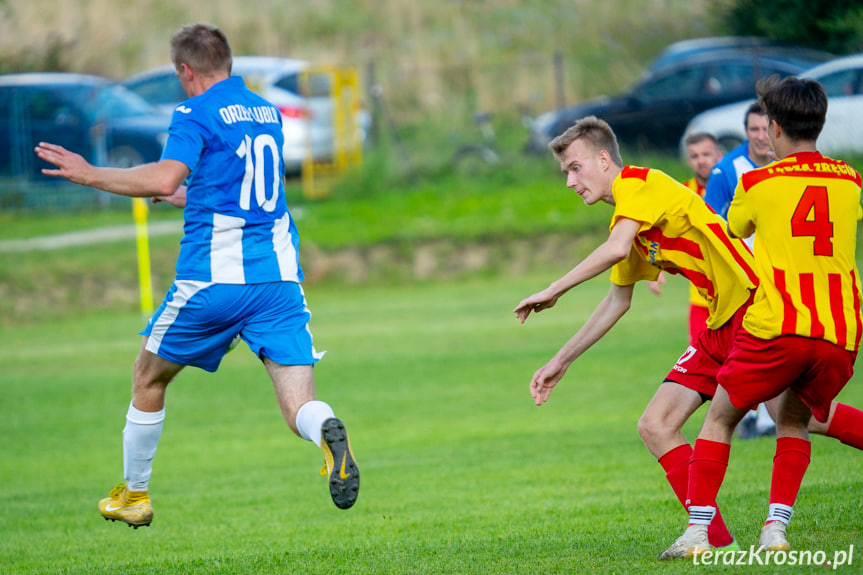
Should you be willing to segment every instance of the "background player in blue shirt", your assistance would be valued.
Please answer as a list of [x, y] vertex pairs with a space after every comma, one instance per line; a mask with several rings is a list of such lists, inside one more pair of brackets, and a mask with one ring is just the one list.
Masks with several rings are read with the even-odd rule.
[[708, 179], [704, 196], [705, 202], [724, 218], [727, 214], [728, 208], [733, 198], [736, 187], [741, 175], [751, 170], [765, 165], [772, 161], [769, 154], [772, 149], [767, 134], [767, 118], [757, 102], [749, 106], [744, 117], [744, 123], [747, 140], [732, 150], [727, 152], [714, 167]]
[[98, 506], [105, 519], [119, 520], [135, 527], [151, 524], [153, 513], [147, 490], [152, 466], [165, 415], [166, 386], [187, 364], [214, 372], [238, 335], [262, 361], [272, 380], [284, 418], [294, 433], [322, 447], [333, 501], [341, 509], [352, 507], [358, 495], [359, 473], [343, 425], [328, 404], [315, 399], [313, 365], [324, 355], [315, 350], [308, 324], [310, 315], [300, 283], [304, 279], [298, 258], [299, 236], [286, 205], [282, 176], [284, 172], [281, 115], [275, 107], [247, 88], [240, 77], [231, 77], [232, 54], [227, 39], [217, 27], [191, 23], [177, 30], [171, 40], [171, 58], [188, 99], [175, 109], [162, 159], [158, 162], [125, 169], [94, 167], [79, 155], [52, 144], [40, 143], [36, 155], [58, 167], [42, 172], [122, 196], [155, 198], [184, 208], [184, 232], [173, 285], [144, 330], [142, 347], [134, 365], [132, 399], [123, 433], [125, 483], [118, 485]]

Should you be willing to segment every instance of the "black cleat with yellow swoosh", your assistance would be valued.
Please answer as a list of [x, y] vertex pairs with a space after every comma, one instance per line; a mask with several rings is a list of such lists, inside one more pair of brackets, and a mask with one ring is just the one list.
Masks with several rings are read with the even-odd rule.
[[330, 493], [334, 503], [339, 509], [347, 509], [353, 506], [358, 496], [359, 486], [359, 470], [353, 455], [344, 425], [338, 418], [329, 418], [322, 424], [322, 441], [321, 446], [326, 462], [326, 467], [321, 474], [328, 474]]

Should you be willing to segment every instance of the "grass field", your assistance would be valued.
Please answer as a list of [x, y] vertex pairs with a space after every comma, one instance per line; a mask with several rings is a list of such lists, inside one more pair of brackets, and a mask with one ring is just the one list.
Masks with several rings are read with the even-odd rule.
[[[121, 437], [141, 319], [137, 314], [87, 313], [76, 320], [26, 325], [0, 330], [0, 573], [570, 573], [787, 572], [780, 567], [695, 567], [689, 562], [661, 563], [655, 558], [684, 528], [685, 517], [657, 465], [637, 437], [635, 421], [685, 341], [686, 286], [673, 281], [661, 298], [639, 288], [633, 309], [607, 337], [574, 365], [547, 405], [534, 408], [526, 387], [531, 375], [581, 323], [608, 288], [602, 279], [575, 289], [554, 308], [520, 325], [511, 313], [514, 304], [559, 275], [563, 268], [519, 278], [377, 288], [309, 287], [316, 346], [330, 353], [317, 367], [318, 392], [347, 423], [363, 476], [360, 501], [347, 513], [334, 508], [318, 471], [322, 458], [313, 446], [292, 436], [283, 423], [264, 370], [244, 345], [227, 357], [216, 375], [188, 369], [170, 386], [166, 421], [150, 487], [156, 514], [153, 526], [136, 530], [100, 519], [95, 504], [122, 476]], [[833, 552], [859, 546], [863, 523], [861, 453], [819, 436], [788, 536], [795, 548]], [[726, 520], [744, 548], [755, 543], [766, 510], [773, 440], [736, 441], [720, 500]], [[851, 382], [840, 399], [863, 406], [860, 376]], [[693, 439], [703, 413], [684, 430]], [[861, 572], [862, 556], [842, 573]]]

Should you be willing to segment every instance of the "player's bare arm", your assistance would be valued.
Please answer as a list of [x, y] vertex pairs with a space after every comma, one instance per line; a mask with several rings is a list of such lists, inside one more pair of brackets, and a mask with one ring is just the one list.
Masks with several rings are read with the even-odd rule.
[[38, 157], [56, 166], [56, 169], [42, 169], [43, 174], [56, 177], [62, 177], [74, 183], [129, 197], [139, 197], [170, 196], [175, 193], [189, 173], [189, 168], [181, 162], [174, 160], [162, 160], [156, 163], [145, 164], [128, 168], [111, 168], [94, 166], [81, 156], [58, 145], [42, 142], [34, 149]]
[[569, 290], [609, 269], [615, 264], [628, 257], [632, 248], [633, 241], [640, 228], [641, 224], [634, 220], [621, 217], [612, 229], [607, 240], [597, 248], [566, 275], [554, 282], [547, 288], [521, 301], [513, 311], [522, 324], [527, 319], [531, 312], [539, 312], [554, 306], [559, 298]]
[[177, 208], [184, 208], [186, 204], [186, 194], [187, 188], [185, 185], [181, 185], [171, 194], [164, 196], [153, 196], [151, 199], [152, 203], [165, 202]]
[[580, 330], [564, 345], [546, 365], [535, 372], [530, 384], [530, 393], [538, 406], [547, 401], [552, 390], [561, 379], [571, 364], [609, 331], [614, 324], [627, 312], [631, 304], [634, 285], [624, 286], [612, 284], [609, 293], [599, 304]]

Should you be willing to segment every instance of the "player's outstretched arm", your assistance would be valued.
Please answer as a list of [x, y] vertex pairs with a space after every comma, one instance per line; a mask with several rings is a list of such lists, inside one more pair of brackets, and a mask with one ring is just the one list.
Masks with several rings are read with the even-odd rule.
[[634, 220], [626, 218], [620, 218], [612, 229], [607, 240], [597, 248], [574, 268], [560, 279], [552, 283], [549, 287], [526, 298], [519, 303], [513, 311], [522, 324], [527, 319], [531, 312], [539, 312], [553, 307], [561, 296], [574, 287], [592, 278], [609, 269], [615, 264], [629, 256], [633, 241], [640, 228], [641, 224]]
[[186, 204], [186, 192], [187, 188], [185, 185], [181, 185], [171, 194], [164, 196], [153, 196], [151, 199], [152, 203], [165, 202], [177, 208], [184, 208]]
[[556, 293], [553, 287], [551, 286], [522, 300], [513, 311], [522, 324], [525, 321], [532, 311], [537, 312], [553, 307], [561, 294]]
[[567, 368], [558, 362], [554, 358], [545, 365], [536, 371], [530, 383], [530, 392], [535, 401], [536, 406], [540, 406], [548, 400], [552, 390], [564, 375]]
[[612, 285], [608, 294], [597, 307], [582, 327], [557, 353], [547, 364], [535, 372], [530, 384], [530, 393], [538, 406], [547, 401], [552, 390], [561, 379], [571, 364], [595, 343], [605, 335], [608, 331], [628, 310], [631, 304], [634, 285], [624, 286]]
[[58, 145], [41, 142], [35, 149], [36, 156], [56, 166], [54, 169], [42, 169], [43, 174], [56, 177], [62, 177], [74, 183], [129, 197], [140, 197], [169, 196], [175, 193], [178, 188], [189, 174], [189, 168], [181, 162], [174, 160], [162, 160], [156, 163], [143, 164], [129, 168], [113, 168], [92, 166], [85, 158]]

